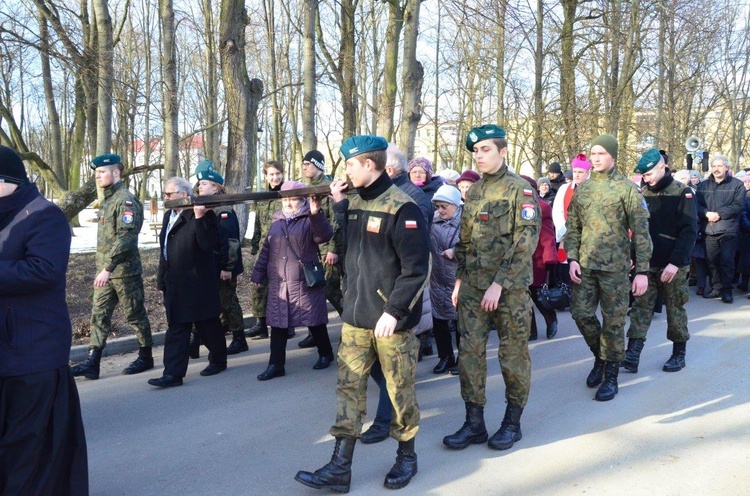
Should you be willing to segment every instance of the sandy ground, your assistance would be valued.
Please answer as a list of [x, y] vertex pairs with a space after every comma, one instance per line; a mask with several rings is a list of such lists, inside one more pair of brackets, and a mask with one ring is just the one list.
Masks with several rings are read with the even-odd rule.
[[[663, 373], [661, 367], [671, 352], [664, 315], [655, 317], [637, 374], [621, 373], [619, 394], [612, 402], [593, 402], [594, 391], [584, 385], [593, 360], [568, 313], [561, 313], [559, 336], [552, 340], [541, 339], [530, 346], [533, 365], [531, 396], [522, 420], [523, 438], [511, 451], [497, 452], [479, 444], [458, 452], [445, 449], [440, 440], [460, 427], [464, 414], [457, 377], [430, 373], [437, 360], [431, 356], [419, 364], [417, 391], [422, 417], [417, 443], [419, 473], [401, 495], [733, 495], [750, 494], [750, 376], [749, 301], [736, 291], [734, 305], [694, 297], [688, 304], [691, 336], [688, 347], [687, 368], [676, 374]], [[147, 379], [161, 375], [161, 367], [137, 376], [118, 375], [134, 354], [105, 358], [100, 381], [78, 381], [88, 440], [92, 495], [327, 495], [294, 482], [296, 470], [316, 470], [330, 459], [334, 440], [327, 434], [335, 414], [335, 368], [314, 372], [315, 350], [299, 350], [296, 345], [304, 331], [288, 344], [287, 376], [263, 383], [255, 379], [268, 360], [268, 341], [252, 341], [250, 352], [231, 357], [228, 371], [207, 379], [197, 375], [205, 365], [205, 348], [200, 359], [192, 361], [183, 387], [160, 391], [145, 384]], [[391, 439], [376, 445], [356, 445], [351, 495], [385, 494], [381, 481], [395, 459], [396, 442]], [[504, 410], [504, 388], [497, 360], [497, 337], [491, 335], [487, 356], [489, 371], [486, 422], [491, 433], [498, 429]], [[333, 319], [329, 327], [333, 342], [338, 342], [340, 322]], [[368, 410], [374, 413], [376, 397], [371, 380]], [[160, 363], [162, 349], [154, 350]]]

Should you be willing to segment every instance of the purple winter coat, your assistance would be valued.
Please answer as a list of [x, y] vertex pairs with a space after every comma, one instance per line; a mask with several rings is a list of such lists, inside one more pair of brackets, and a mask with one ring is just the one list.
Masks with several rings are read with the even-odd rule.
[[251, 279], [254, 283], [259, 283], [267, 278], [269, 282], [268, 298], [266, 309], [266, 321], [268, 325], [279, 328], [315, 326], [328, 323], [328, 314], [326, 304], [325, 287], [313, 288], [308, 287], [298, 258], [294, 256], [285, 237], [285, 227], [294, 250], [303, 262], [311, 262], [319, 260], [318, 244], [328, 242], [333, 237], [333, 229], [322, 211], [314, 215], [310, 214], [309, 204], [305, 203], [296, 218], [287, 223], [282, 211], [275, 212], [270, 228], [254, 267]]

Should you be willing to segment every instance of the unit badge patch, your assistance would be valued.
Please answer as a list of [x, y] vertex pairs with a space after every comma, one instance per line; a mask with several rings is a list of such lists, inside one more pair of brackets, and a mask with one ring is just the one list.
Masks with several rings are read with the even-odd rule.
[[125, 211], [123, 215], [123, 222], [127, 224], [133, 223], [134, 219], [134, 215], [132, 211]]
[[521, 217], [525, 220], [532, 220], [536, 218], [536, 213], [535, 204], [531, 203], [522, 203]]
[[367, 226], [366, 228], [368, 232], [377, 233], [380, 231], [380, 230], [382, 219], [378, 217], [369, 217], [367, 222]]

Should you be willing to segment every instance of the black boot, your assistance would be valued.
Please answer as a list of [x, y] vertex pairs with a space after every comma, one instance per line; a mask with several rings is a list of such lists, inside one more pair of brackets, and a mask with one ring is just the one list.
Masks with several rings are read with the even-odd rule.
[[376, 416], [372, 425], [361, 435], [360, 440], [363, 444], [375, 444], [383, 441], [389, 437], [390, 422], [385, 420], [380, 417]]
[[455, 365], [455, 359], [453, 355], [448, 356], [440, 359], [437, 365], [433, 369], [433, 374], [442, 374]]
[[593, 367], [587, 378], [586, 383], [588, 387], [592, 388], [596, 387], [600, 385], [603, 379], [604, 373], [604, 368], [605, 362], [599, 358], [598, 353], [598, 349], [590, 348], [595, 357], [595, 362]]
[[522, 439], [522, 434], [520, 424], [520, 420], [523, 408], [517, 404], [508, 403], [506, 407], [505, 415], [500, 428], [488, 441], [488, 446], [494, 449], [501, 450], [506, 450], [511, 448], [514, 443]]
[[663, 371], [668, 372], [676, 372], [682, 370], [686, 365], [685, 361], [686, 349], [686, 342], [678, 343], [673, 343], [673, 348], [672, 355], [667, 362], [663, 365]]
[[200, 338], [197, 333], [197, 332], [194, 328], [191, 332], [189, 346], [189, 357], [192, 359], [196, 359], [200, 357]]
[[471, 403], [465, 403], [466, 413], [466, 420], [462, 427], [454, 434], [444, 437], [443, 444], [452, 449], [460, 450], [465, 448], [472, 444], [480, 444], [486, 442], [488, 438], [488, 434], [485, 425], [483, 415], [484, 407]]
[[386, 476], [384, 482], [384, 487], [391, 489], [399, 489], [408, 485], [411, 480], [416, 474], [418, 469], [417, 464], [417, 456], [414, 449], [415, 443], [415, 438], [408, 441], [400, 441], [397, 451], [397, 455], [396, 462]]
[[625, 355], [625, 359], [620, 365], [628, 371], [633, 373], [637, 373], [640, 359], [640, 355], [644, 347], [645, 339], [639, 338], [629, 338]]
[[554, 312], [550, 312], [550, 314], [548, 315], [543, 314], [547, 328], [546, 329], [546, 338], [551, 339], [555, 337], [557, 333], [558, 329], [558, 323], [556, 315]]
[[274, 378], [279, 377], [285, 376], [285, 369], [284, 365], [269, 364], [266, 370], [257, 376], [258, 381], [266, 381]]
[[530, 333], [528, 339], [528, 341], [534, 341], [538, 339], [538, 332], [535, 314], [534, 313], [532, 309], [532, 317], [531, 322]]
[[121, 373], [125, 375], [131, 375], [140, 373], [153, 368], [154, 366], [154, 361], [152, 355], [152, 347], [141, 347], [139, 350], [138, 357], [126, 368]]
[[336, 438], [336, 442], [331, 460], [329, 463], [314, 472], [300, 471], [295, 475], [295, 480], [309, 487], [317, 489], [327, 488], [335, 492], [348, 493], [350, 488], [351, 476], [351, 467], [354, 448], [356, 443], [356, 439], [348, 438]]
[[93, 348], [89, 350], [89, 354], [86, 360], [78, 364], [71, 368], [71, 371], [74, 377], [82, 376], [88, 379], [95, 380], [99, 378], [100, 370], [100, 364], [102, 353], [102, 349]]
[[298, 347], [301, 348], [305, 349], [306, 348], [310, 348], [316, 346], [314, 338], [311, 332], [308, 332], [308, 333], [307, 337], [306, 337], [298, 343]]
[[233, 337], [232, 341], [226, 351], [227, 355], [233, 355], [250, 350], [249, 349], [245, 336], [243, 329], [238, 331], [232, 331]]
[[608, 401], [613, 399], [618, 392], [618, 385], [617, 380], [620, 366], [619, 362], [610, 361], [606, 361], [605, 364], [604, 380], [597, 391], [595, 398], [598, 401]]
[[248, 331], [246, 335], [251, 338], [256, 340], [261, 339], [267, 339], [269, 335], [268, 334], [268, 328], [266, 324], [266, 317], [259, 317], [257, 320], [255, 325]]

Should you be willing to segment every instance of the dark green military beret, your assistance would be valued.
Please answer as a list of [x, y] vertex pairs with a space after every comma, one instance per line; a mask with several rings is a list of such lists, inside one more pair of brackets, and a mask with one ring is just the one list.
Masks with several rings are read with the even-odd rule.
[[345, 160], [358, 155], [369, 152], [383, 150], [387, 149], [388, 143], [383, 137], [372, 135], [361, 135], [351, 137], [344, 141], [340, 147], [340, 151]]
[[94, 170], [99, 167], [106, 166], [116, 165], [121, 163], [121, 159], [119, 155], [115, 154], [103, 154], [94, 158], [91, 162], [90, 167]]
[[197, 165], [195, 171], [195, 175], [197, 176], [200, 172], [209, 171], [209, 170], [213, 171], [214, 169], [214, 165], [212, 161], [208, 160], [201, 160]]
[[214, 182], [220, 185], [223, 185], [224, 181], [223, 177], [217, 172], [212, 169], [207, 170], [203, 170], [196, 173], [196, 177], [199, 181], [202, 180], [206, 180]]
[[466, 147], [470, 152], [474, 152], [474, 145], [479, 142], [484, 140], [498, 138], [505, 138], [506, 134], [505, 130], [498, 126], [493, 124], [487, 124], [471, 129], [466, 138]]
[[664, 159], [658, 150], [654, 148], [651, 148], [644, 153], [638, 162], [634, 170], [635, 173], [639, 173], [643, 174], [649, 171], [658, 165]]

